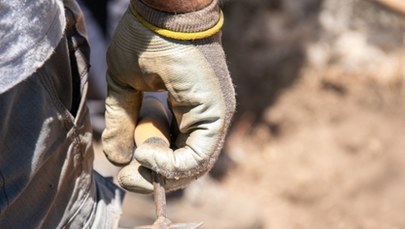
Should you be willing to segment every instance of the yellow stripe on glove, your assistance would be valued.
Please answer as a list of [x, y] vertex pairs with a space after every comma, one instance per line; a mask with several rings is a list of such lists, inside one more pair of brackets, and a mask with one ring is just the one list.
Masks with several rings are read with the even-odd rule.
[[207, 38], [212, 36], [220, 31], [223, 25], [224, 21], [224, 16], [222, 10], [220, 13], [220, 17], [217, 23], [212, 27], [206, 30], [197, 32], [182, 32], [174, 31], [162, 28], [160, 28], [150, 23], [143, 18], [137, 11], [132, 1], [131, 0], [131, 5], [132, 11], [134, 15], [138, 20], [141, 23], [147, 28], [159, 35], [165, 37], [178, 40], [195, 40]]

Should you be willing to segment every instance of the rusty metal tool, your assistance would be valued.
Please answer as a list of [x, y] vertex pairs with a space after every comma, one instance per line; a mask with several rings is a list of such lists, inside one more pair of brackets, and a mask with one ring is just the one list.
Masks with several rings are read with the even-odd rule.
[[[155, 99], [151, 99], [147, 100], [144, 100], [139, 121], [135, 131], [135, 140], [136, 144], [143, 143], [147, 139], [151, 137], [160, 138], [166, 142], [169, 142], [169, 124], [164, 120], [167, 120], [165, 111], [161, 103]], [[155, 172], [152, 175], [153, 180], [154, 192], [153, 192], [157, 218], [153, 224], [151, 225], [136, 227], [133, 229], [194, 229], [199, 228], [203, 224], [202, 222], [180, 223], [172, 223], [167, 216], [166, 193], [164, 188], [165, 178], [161, 175]]]
[[152, 225], [145, 226], [135, 227], [135, 229], [194, 229], [198, 228], [203, 224], [202, 222], [180, 223], [173, 223], [167, 218], [166, 199], [165, 191], [164, 186], [164, 177], [154, 172], [153, 177], [154, 181], [154, 198], [156, 210], [156, 214], [157, 218]]

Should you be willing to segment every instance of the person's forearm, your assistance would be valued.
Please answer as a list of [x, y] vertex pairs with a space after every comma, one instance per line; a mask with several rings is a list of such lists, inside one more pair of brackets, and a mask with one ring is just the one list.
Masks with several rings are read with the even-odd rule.
[[142, 0], [145, 4], [152, 8], [167, 12], [174, 13], [183, 13], [195, 11], [202, 9], [210, 4], [213, 0]]

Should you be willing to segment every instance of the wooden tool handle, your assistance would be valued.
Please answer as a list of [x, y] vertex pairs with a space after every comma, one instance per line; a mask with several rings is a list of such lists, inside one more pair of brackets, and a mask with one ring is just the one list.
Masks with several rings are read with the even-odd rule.
[[139, 115], [139, 119], [135, 130], [134, 137], [135, 142], [138, 146], [145, 142], [149, 138], [153, 137], [157, 137], [165, 141], [169, 146], [170, 144], [169, 138], [170, 134], [170, 126], [165, 109], [159, 100], [153, 97], [144, 98], [141, 110]]

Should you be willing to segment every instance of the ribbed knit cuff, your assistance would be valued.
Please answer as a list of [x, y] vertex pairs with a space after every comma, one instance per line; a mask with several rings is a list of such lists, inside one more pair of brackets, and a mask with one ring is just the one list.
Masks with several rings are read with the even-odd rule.
[[188, 33], [205, 31], [213, 27], [217, 24], [220, 19], [221, 15], [220, 9], [218, 5], [218, 0], [215, 0], [209, 5], [203, 9], [193, 12], [176, 14], [164, 12], [154, 9], [150, 7], [145, 4], [140, 0], [131, 0], [132, 5], [131, 10], [136, 10], [136, 13], [140, 15], [144, 19], [151, 24], [157, 27], [177, 32], [184, 32]]

